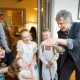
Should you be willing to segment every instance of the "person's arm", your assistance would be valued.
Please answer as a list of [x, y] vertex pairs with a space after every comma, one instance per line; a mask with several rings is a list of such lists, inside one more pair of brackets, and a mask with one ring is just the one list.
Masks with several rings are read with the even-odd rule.
[[54, 65], [54, 61], [55, 61], [59, 58], [59, 54], [55, 49], [54, 51], [54, 55], [52, 59], [51, 58], [51, 63], [52, 61]]
[[33, 42], [33, 47], [34, 45], [33, 50], [33, 54], [34, 52], [32, 64], [34, 63], [34, 65], [38, 63], [37, 62], [36, 63], [37, 59], [36, 55], [38, 47], [37, 49], [37, 43]]
[[37, 51], [39, 49], [37, 47], [37, 43], [33, 42], [33, 46], [34, 46], [33, 51], [34, 55]]
[[39, 57], [42, 62], [46, 65], [48, 64], [47, 60], [44, 58], [42, 50], [42, 46], [40, 46], [39, 51], [40, 49], [39, 53]]
[[34, 77], [30, 76], [32, 75], [26, 74], [22, 74], [22, 77], [25, 79], [34, 79]]
[[42, 63], [46, 65], [46, 69], [47, 67], [49, 69], [51, 66], [51, 64], [47, 61], [43, 55], [42, 46], [40, 45], [39, 51], [40, 49], [39, 53], [39, 57], [42, 62]]
[[[71, 31], [73, 31], [73, 35], [72, 33], [73, 38], [64, 39], [67, 41], [67, 45], [68, 49], [72, 49], [76, 48], [76, 49], [80, 47], [79, 43], [80, 45], [80, 23], [76, 23], [75, 27], [74, 25], [73, 27], [72, 25], [73, 29], [71, 28], [70, 32]], [[58, 43], [61, 43], [59, 40]]]
[[4, 73], [8, 72], [8, 67], [5, 67], [0, 69], [0, 73]]
[[29, 74], [26, 73], [26, 71], [21, 71], [18, 73], [18, 77], [21, 78], [21, 77], [25, 79], [33, 79], [34, 77]]
[[8, 46], [8, 42], [7, 44], [5, 33], [1, 22], [0, 25], [0, 36], [1, 42], [5, 48], [6, 52], [10, 52], [10, 50]]
[[68, 43], [66, 39], [53, 39], [53, 42], [55, 40], [57, 44], [62, 44], [60, 45], [68, 46]]
[[[60, 43], [56, 42], [61, 40], [57, 39], [50, 38], [46, 40], [41, 43], [41, 46], [45, 46], [45, 45], [49, 46], [53, 46], [56, 50], [56, 51], [60, 53], [63, 52], [63, 47], [62, 47], [58, 45]], [[66, 44], [66, 41], [62, 42]]]
[[52, 38], [48, 38], [48, 39], [42, 42], [41, 45], [44, 46], [44, 45], [51, 46], [55, 47], [57, 50], [58, 51], [62, 51], [61, 47], [59, 46], [54, 46], [57, 45], [63, 45], [68, 47], [69, 49], [73, 49], [73, 39], [63, 39], [57, 38], [59, 39]]
[[36, 54], [34, 54], [33, 59], [34, 64], [37, 64], [37, 58]]
[[16, 59], [17, 57], [18, 59], [21, 55], [21, 51], [17, 51]]
[[16, 45], [17, 49], [17, 53], [16, 58], [19, 58], [21, 55], [22, 47], [21, 46], [21, 42], [19, 40], [17, 43], [17, 47]]
[[57, 50], [56, 51], [59, 53], [62, 53], [64, 49], [64, 48], [56, 44], [57, 45], [53, 44], [53, 48]]
[[68, 47], [68, 49], [73, 49], [73, 41], [76, 41], [73, 39], [57, 39], [57, 44], [60, 44]]
[[48, 39], [42, 42], [41, 45], [44, 46], [44, 45], [51, 46], [58, 44], [61, 44], [67, 46], [68, 44], [66, 39], [58, 39], [52, 38], [48, 38]]

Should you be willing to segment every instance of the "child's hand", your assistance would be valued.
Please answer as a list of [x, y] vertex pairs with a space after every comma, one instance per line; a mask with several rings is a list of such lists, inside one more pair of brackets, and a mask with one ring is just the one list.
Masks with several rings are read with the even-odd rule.
[[32, 64], [30, 64], [29, 63], [28, 68], [31, 68], [32, 66]]
[[45, 46], [46, 45], [46, 41], [42, 41], [44, 42], [41, 42], [41, 46]]
[[49, 39], [44, 40], [42, 43], [41, 41], [41, 46], [46, 46], [46, 43], [47, 45], [49, 41], [50, 43]]
[[53, 62], [51, 61], [49, 63], [52, 67]]
[[46, 68], [50, 68], [51, 66], [49, 62], [46, 66]]

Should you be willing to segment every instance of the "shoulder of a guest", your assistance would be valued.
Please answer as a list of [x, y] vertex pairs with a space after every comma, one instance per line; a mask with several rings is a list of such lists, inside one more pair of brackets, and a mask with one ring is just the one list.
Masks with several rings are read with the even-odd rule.
[[72, 26], [74, 26], [77, 25], [75, 26], [80, 25], [80, 22], [72, 22]]

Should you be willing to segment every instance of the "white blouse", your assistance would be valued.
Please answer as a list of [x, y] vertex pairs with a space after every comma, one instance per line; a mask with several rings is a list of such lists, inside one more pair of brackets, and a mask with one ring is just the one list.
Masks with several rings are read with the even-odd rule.
[[36, 43], [32, 41], [28, 44], [25, 43], [21, 40], [20, 39], [17, 43], [17, 51], [21, 51], [21, 56], [27, 63], [31, 63], [33, 58], [33, 56], [37, 51], [37, 44]]

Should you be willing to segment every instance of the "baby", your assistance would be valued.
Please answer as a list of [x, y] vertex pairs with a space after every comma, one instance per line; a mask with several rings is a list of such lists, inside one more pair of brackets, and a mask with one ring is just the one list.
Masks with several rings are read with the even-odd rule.
[[17, 77], [18, 75], [19, 80], [35, 80], [34, 71], [34, 70], [32, 66], [33, 65], [27, 65], [26, 60], [25, 62], [22, 58], [18, 58], [14, 60], [10, 67], [8, 67], [8, 74], [14, 78], [16, 74]]

